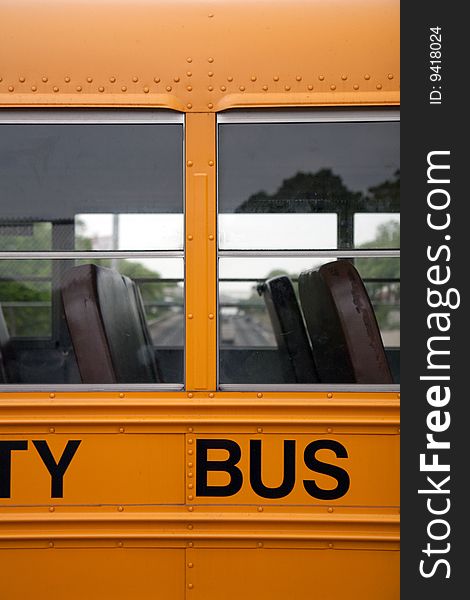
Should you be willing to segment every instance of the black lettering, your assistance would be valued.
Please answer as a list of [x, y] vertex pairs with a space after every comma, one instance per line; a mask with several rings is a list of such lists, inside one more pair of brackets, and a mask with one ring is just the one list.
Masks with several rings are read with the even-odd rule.
[[250, 440], [250, 483], [252, 488], [255, 493], [264, 498], [270, 498], [272, 499], [286, 497], [292, 490], [295, 483], [295, 448], [296, 442], [293, 440], [284, 440], [284, 467], [283, 480], [280, 486], [273, 488], [268, 487], [263, 484], [261, 475], [262, 463], [261, 440]]
[[[241, 450], [238, 444], [232, 440], [224, 439], [198, 439], [196, 442], [196, 496], [212, 496], [227, 497], [235, 494], [241, 489], [243, 482], [243, 476], [241, 470], [235, 465], [240, 461], [241, 455]], [[207, 482], [207, 475], [209, 471], [221, 471], [230, 474], [230, 483], [224, 486], [217, 485], [209, 486]], [[220, 449], [225, 450], [230, 454], [226, 460], [208, 460], [208, 449]]]
[[81, 442], [81, 440], [69, 440], [57, 464], [46, 441], [44, 440], [33, 441], [34, 445], [51, 476], [51, 498], [63, 498], [63, 478], [65, 473]]
[[15, 450], [27, 450], [28, 446], [28, 442], [24, 440], [5, 440], [0, 442], [0, 498], [11, 498], [11, 453]]
[[315, 498], [323, 500], [332, 500], [340, 498], [346, 494], [350, 486], [350, 479], [348, 473], [343, 469], [334, 465], [319, 461], [316, 457], [316, 452], [322, 449], [327, 449], [333, 451], [338, 458], [347, 458], [348, 454], [346, 448], [338, 442], [333, 440], [317, 440], [312, 442], [305, 448], [304, 455], [304, 462], [309, 469], [315, 472], [327, 475], [337, 480], [338, 484], [334, 489], [329, 490], [325, 490], [317, 486], [315, 480], [304, 480], [303, 484], [308, 494]]

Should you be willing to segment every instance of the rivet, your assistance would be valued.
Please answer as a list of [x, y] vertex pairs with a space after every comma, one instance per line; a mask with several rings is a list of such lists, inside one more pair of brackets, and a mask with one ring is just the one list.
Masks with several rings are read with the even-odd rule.
[[110, 77], [109, 81], [112, 83], [115, 83], [116, 82], [116, 78], [114, 77]]
[[213, 241], [214, 239], [214, 235], [212, 234], [208, 236], [210, 241]]
[[314, 86], [311, 84], [310, 83], [307, 87], [309, 91], [313, 90]]
[[10, 91], [8, 92], [12, 92], [14, 91], [14, 87], [13, 86], [9, 86], [8, 90]]
[[188, 468], [192, 468], [193, 466], [193, 462], [188, 462]]
[[257, 430], [258, 433], [262, 433], [263, 432], [263, 428], [262, 427], [258, 427]]
[[173, 89], [172, 88], [171, 86], [166, 86], [166, 91], [169, 92]]
[[332, 513], [334, 509], [332, 507], [328, 507], [328, 509], [327, 509], [329, 513]]
[[43, 78], [42, 76], [42, 81], [45, 83], [49, 82], [48, 81], [48, 79], [45, 75]]
[[50, 427], [49, 430], [50, 433], [54, 433], [55, 432], [55, 428], [54, 427]]
[[211, 77], [215, 74], [211, 71], [209, 71], [208, 74], [209, 77]]
[[188, 449], [188, 455], [193, 455], [193, 449]]
[[263, 396], [263, 395], [260, 391], [258, 394], [257, 392], [257, 397], [260, 398], [264, 397]]
[[119, 398], [124, 398], [125, 394], [122, 392], [120, 393], [119, 394]]
[[257, 77], [254, 75], [251, 76], [251, 81], [254, 82], [257, 80]]
[[[76, 89], [77, 92], [81, 92], [82, 91], [82, 87], [81, 86], [77, 86]], [[124, 88], [123, 91], [125, 91]]]
[[177, 76], [176, 76], [173, 78], [174, 82], [178, 83], [180, 80], [181, 79]]
[[55, 392], [54, 394], [53, 392], [49, 394], [49, 397], [52, 398], [50, 399], [55, 398]]
[[31, 89], [33, 92], [37, 91], [37, 87], [36, 86], [32, 86]]
[[397, 433], [400, 433], [400, 428], [397, 428]]
[[148, 87], [144, 87], [143, 89], [144, 93], [149, 93], [149, 89]]
[[210, 57], [207, 59], [209, 63], [213, 63], [214, 62], [214, 58], [212, 57]]
[[[191, 392], [188, 393], [188, 398], [192, 398], [193, 397], [193, 393]], [[190, 443], [192, 443], [191, 441]]]
[[25, 82], [25, 78], [24, 76], [20, 76], [19, 79], [20, 82], [23, 83]]
[[118, 547], [123, 547], [123, 542], [121, 541], [120, 540], [117, 544]]
[[330, 427], [328, 427], [327, 430], [328, 433], [332, 433], [332, 428]]
[[191, 85], [188, 85], [186, 89], [191, 92], [193, 88], [192, 87]]
[[192, 542], [188, 542], [188, 547], [193, 547], [194, 545], [194, 543]]
[[353, 87], [354, 90], [358, 90], [359, 89], [359, 85], [358, 84], [354, 84]]
[[334, 395], [330, 392], [328, 393], [327, 394], [327, 398], [332, 398], [333, 396]]
[[121, 89], [122, 92], [126, 92], [127, 91], [127, 87], [126, 86], [122, 86]]
[[91, 77], [87, 77], [87, 81], [88, 83], [92, 83], [93, 82], [93, 78]]
[[[194, 440], [191, 438], [189, 439], [188, 440], [188, 444], [191, 445], [192, 445]], [[188, 395], [189, 397], [189, 394]]]
[[188, 483], [188, 487], [189, 489], [193, 489], [194, 485], [193, 483]]
[[50, 542], [49, 541], [48, 546], [52, 548], [53, 546], [54, 548], [54, 542]]
[[49, 508], [49, 512], [54, 512], [55, 510], [56, 509], [52, 506], [50, 507]]
[[208, 317], [210, 320], [214, 319], [214, 315], [213, 313], [209, 313]]
[[0, 83], [4, 80], [2, 79], [4, 78], [0, 77]]
[[192, 58], [191, 57], [187, 57], [187, 59], [186, 59], [188, 63], [191, 63], [192, 62]]
[[103, 90], [106, 89], [102, 86], [101, 86], [97, 89], [99, 89], [99, 93], [100, 91], [101, 93], [105, 91]]
[[331, 84], [333, 85], [330, 85], [330, 88], [333, 92], [336, 88], [336, 85], [335, 84]]
[[188, 495], [188, 500], [191, 501], [192, 501], [194, 497], [192, 496], [194, 495]]
[[262, 543], [264, 542], [258, 542], [257, 545], [259, 548], [262, 548], [264, 544]]
[[194, 431], [193, 427], [188, 427], [188, 431], [191, 432], [193, 432]]
[[302, 79], [302, 78], [299, 74], [297, 77], [296, 75], [296, 79], [299, 83]]
[[120, 427], [119, 430], [120, 433], [124, 433], [125, 429], [124, 427]]
[[268, 86], [266, 85], [265, 85], [261, 88], [265, 91], [269, 90], [268, 89]]
[[214, 393], [212, 392], [209, 393], [209, 398], [214, 398]]
[[191, 313], [188, 314], [188, 319], [193, 319], [193, 314]]
[[397, 394], [397, 399], [400, 399], [400, 393]]
[[68, 83], [72, 80], [71, 79], [69, 76], [66, 76], [64, 79], [65, 82]]
[[345, 74], [341, 75], [341, 79], [344, 81], [347, 80], [347, 75], [343, 75]]
[[193, 512], [194, 511], [194, 507], [192, 506], [188, 506], [188, 510], [189, 512]]
[[233, 80], [233, 76], [228, 76], [227, 79], [228, 82], [232, 82]]
[[285, 87], [286, 92], [287, 90], [288, 92], [291, 88], [291, 86], [287, 85]]
[[325, 78], [324, 75], [319, 75], [318, 79], [321, 81], [324, 81]]
[[369, 80], [370, 79], [370, 75], [369, 74], [365, 74], [364, 77], [365, 80]]
[[335, 546], [331, 543], [329, 543], [328, 546], [329, 548], [333, 548]]
[[58, 87], [54, 87], [53, 90], [55, 92], [59, 92], [59, 88]]
[[262, 506], [258, 506], [257, 508], [258, 512], [263, 512], [263, 508]]
[[214, 87], [213, 89], [213, 86], [208, 86], [208, 91], [213, 91]]
[[190, 103], [188, 103], [187, 106], [188, 109], [191, 109], [192, 108], [192, 104]]
[[188, 587], [189, 589], [193, 589], [193, 587], [194, 587], [192, 583], [188, 583]]
[[377, 84], [376, 87], [376, 89], [380, 90], [381, 88], [382, 90], [382, 86], [381, 84]]
[[135, 75], [132, 79], [133, 82], [136, 83], [138, 82], [138, 77], [136, 76]]
[[388, 74], [388, 79], [391, 80], [393, 79], [394, 75], [391, 73]]
[[273, 80], [277, 82], [278, 80], [279, 82], [279, 76], [275, 75], [277, 76], [273, 76]]
[[241, 91], [245, 91], [245, 86], [240, 86], [239, 89]]
[[191, 530], [193, 529], [193, 525], [192, 524], [188, 524], [187, 528]]
[[156, 77], [154, 77], [154, 81], [155, 83], [159, 83], [161, 81], [160, 78]]
[[227, 89], [226, 86], [222, 85], [220, 88], [220, 90], [224, 92]]
[[192, 72], [191, 71], [187, 71], [186, 74], [189, 78], [190, 77], [192, 76]]
[[193, 161], [189, 160], [187, 162], [187, 166], [190, 167], [194, 166], [193, 165]]
[[193, 564], [194, 563], [190, 562], [187, 564], [188, 568], [193, 568]]
[[187, 237], [188, 240], [191, 241], [193, 240], [193, 235], [189, 234]]
[[209, 166], [214, 166], [214, 162], [213, 160], [209, 160], [208, 163]]
[[123, 512], [124, 511], [124, 507], [122, 506], [118, 506], [117, 510], [120, 512]]

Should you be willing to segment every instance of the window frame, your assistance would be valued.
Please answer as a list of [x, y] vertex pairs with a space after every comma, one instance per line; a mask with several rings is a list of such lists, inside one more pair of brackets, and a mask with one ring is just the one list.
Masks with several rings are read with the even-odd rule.
[[[217, 234], [217, 367], [217, 390], [223, 392], [269, 391], [288, 392], [322, 392], [326, 390], [334, 392], [400, 392], [400, 384], [339, 384], [323, 383], [301, 384], [290, 383], [282, 384], [267, 384], [220, 383], [220, 337], [221, 331], [219, 258], [256, 258], [260, 257], [285, 258], [317, 258], [321, 257], [342, 258], [400, 258], [400, 249], [366, 250], [351, 249], [345, 250], [223, 250], [219, 249], [219, 183], [221, 175], [218, 169], [217, 174], [216, 202]], [[217, 166], [219, 162], [219, 126], [229, 124], [264, 124], [341, 123], [400, 122], [399, 107], [369, 107], [362, 109], [346, 107], [326, 108], [320, 107], [308, 109], [276, 109], [230, 110], [217, 115], [216, 128], [216, 138]]]
[[[183, 145], [181, 152], [182, 161], [181, 166], [182, 188], [183, 246], [181, 250], [125, 251], [10, 251], [0, 252], [0, 260], [65, 259], [114, 259], [137, 258], [177, 258], [182, 260], [184, 284], [183, 297], [183, 341], [186, 337], [185, 333], [186, 323], [185, 313], [186, 299], [185, 247], [186, 182], [185, 177], [185, 114], [165, 109], [75, 109], [55, 109], [41, 108], [39, 109], [5, 109], [0, 112], [0, 125], [117, 125], [121, 124], [132, 125], [149, 125], [172, 124], [181, 126]], [[0, 384], [0, 392], [77, 392], [149, 391], [158, 392], [175, 392], [184, 390], [186, 386], [186, 344], [184, 340], [183, 345], [183, 383], [170, 383], [140, 384], [136, 383], [94, 384], [75, 383], [67, 384], [54, 384], [22, 383]], [[52, 305], [52, 322], [54, 319], [54, 305]], [[24, 341], [18, 338], [21, 345]]]

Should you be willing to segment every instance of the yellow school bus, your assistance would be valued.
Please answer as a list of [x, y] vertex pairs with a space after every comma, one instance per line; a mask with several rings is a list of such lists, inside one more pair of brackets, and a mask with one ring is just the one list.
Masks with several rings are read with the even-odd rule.
[[326, 2], [322, 0], [185, 1], [139, 0], [0, 1], [0, 537], [1, 597], [6, 599], [151, 599], [397, 599], [399, 584], [399, 8], [396, 0]]

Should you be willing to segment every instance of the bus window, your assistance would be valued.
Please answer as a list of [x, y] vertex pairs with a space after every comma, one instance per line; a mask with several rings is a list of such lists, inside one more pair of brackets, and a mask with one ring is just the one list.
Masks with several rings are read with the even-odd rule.
[[[390, 384], [399, 382], [399, 310], [400, 288], [399, 261], [400, 232], [399, 225], [399, 125], [396, 112], [384, 111], [262, 114], [248, 116], [240, 112], [220, 116], [218, 128], [219, 169], [218, 182], [219, 232], [219, 385], [326, 383]], [[305, 274], [337, 260], [346, 261], [351, 267], [345, 279], [356, 277], [355, 292], [360, 289], [364, 300], [362, 307], [372, 306], [370, 314], [361, 317], [373, 324], [365, 334], [371, 336], [370, 344], [383, 359], [378, 370], [360, 368], [354, 373], [332, 358], [330, 368], [317, 364], [325, 355], [318, 355], [319, 339], [327, 346], [334, 343], [331, 330], [313, 331], [308, 322], [322, 323], [323, 314], [312, 320], [309, 302], [299, 297], [299, 279], [306, 281]], [[313, 356], [313, 367], [308, 369], [309, 359], [304, 330]], [[350, 351], [361, 356], [359, 335]], [[317, 314], [321, 307], [318, 296], [313, 311]], [[343, 328], [355, 330], [350, 323], [342, 323]], [[275, 297], [281, 308], [272, 306]]]
[[[183, 231], [183, 117], [152, 111], [143, 113], [44, 113], [34, 113], [0, 122], [0, 196], [2, 200], [2, 214], [0, 218], [0, 303], [5, 343], [2, 352], [3, 384], [164, 384], [180, 387], [183, 383], [184, 297]], [[120, 351], [130, 353], [129, 366], [135, 358], [137, 369], [113, 368], [113, 376], [89, 378], [77, 359], [80, 336], [93, 338], [93, 330], [86, 332], [87, 318], [83, 313], [83, 325], [71, 327], [65, 304], [77, 306], [79, 299], [70, 297], [70, 276], [81, 268], [110, 275], [96, 303], [107, 327], [104, 333], [116, 365], [120, 354], [112, 349], [116, 331], [127, 328], [135, 333], [126, 350], [121, 344]], [[113, 282], [120, 282], [122, 296], [113, 297], [105, 290], [113, 288]], [[138, 369], [139, 362], [155, 366], [154, 376]], [[133, 300], [133, 310], [139, 309], [139, 321], [126, 320]], [[83, 296], [82, 303], [87, 303], [92, 296]], [[135, 293], [126, 295], [126, 285]]]

